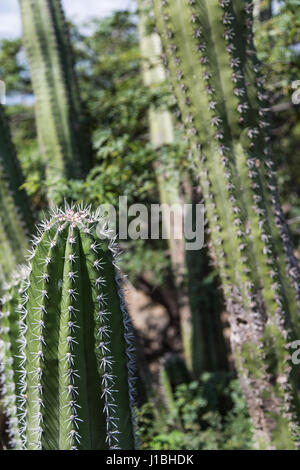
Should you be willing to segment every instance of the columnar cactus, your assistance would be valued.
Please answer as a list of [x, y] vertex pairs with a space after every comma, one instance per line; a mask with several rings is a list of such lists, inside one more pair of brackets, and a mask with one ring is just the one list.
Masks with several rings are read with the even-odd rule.
[[0, 289], [2, 284], [8, 277], [17, 264], [24, 262], [24, 254], [28, 246], [27, 238], [33, 230], [34, 226], [34, 220], [30, 205], [29, 200], [25, 192], [21, 187], [24, 181], [19, 163], [17, 159], [9, 128], [2, 105], [0, 105], [0, 219], [1, 223], [0, 240]]
[[19, 426], [18, 411], [20, 396], [20, 376], [21, 360], [19, 352], [20, 326], [20, 316], [18, 312], [21, 307], [19, 304], [20, 295], [23, 294], [26, 284], [26, 278], [28, 274], [27, 268], [20, 266], [17, 271], [12, 274], [10, 283], [4, 286], [4, 292], [0, 302], [0, 391], [3, 398], [1, 402], [8, 423], [9, 441], [10, 446], [18, 450], [22, 449], [21, 430]]
[[218, 265], [230, 317], [232, 346], [241, 383], [257, 433], [257, 439], [261, 447], [294, 448], [299, 444], [299, 404], [297, 396], [297, 371], [291, 362], [290, 341], [300, 335], [299, 294], [299, 271], [295, 260], [278, 198], [273, 164], [270, 153], [266, 102], [259, 64], [253, 44], [252, 25], [252, 2], [239, 0], [154, 0], [157, 24], [163, 41], [172, 83], [192, 147], [191, 165], [199, 176], [204, 196], [213, 249]]
[[190, 382], [191, 377], [187, 368], [184, 360], [179, 356], [175, 354], [170, 354], [162, 359], [159, 372], [160, 387], [160, 391], [162, 396], [163, 402], [170, 412], [176, 412], [175, 401], [175, 396], [174, 392], [177, 386], [181, 384]]
[[73, 69], [72, 56], [67, 26], [60, 0], [20, 0], [23, 28], [23, 38], [30, 69], [33, 88], [36, 99], [36, 118], [40, 148], [45, 160], [47, 171], [47, 181], [49, 188], [49, 200], [53, 203], [56, 182], [61, 178], [79, 178], [87, 172], [90, 167], [91, 157], [88, 140], [83, 133], [83, 124], [80, 111], [80, 102], [79, 93]]
[[[168, 239], [173, 276], [175, 281], [183, 347], [186, 363], [191, 373], [198, 377], [201, 372], [209, 370], [220, 370], [226, 367], [226, 359], [225, 348], [216, 348], [216, 340], [225, 343], [222, 331], [221, 322], [209, 309], [202, 309], [194, 295], [195, 291], [199, 291], [206, 257], [204, 252], [198, 253], [192, 252], [193, 262], [189, 265], [187, 261], [189, 253], [185, 252], [185, 243], [184, 236], [180, 239], [173, 239], [171, 232]], [[157, 153], [157, 159], [155, 163], [160, 199], [163, 208], [175, 204], [184, 206], [184, 202], [188, 202], [187, 197], [182, 194], [182, 180], [180, 174], [172, 161], [166, 163], [161, 157], [163, 147], [175, 143], [175, 128], [170, 110], [151, 106], [149, 110], [149, 120], [150, 140]], [[142, 67], [144, 82], [147, 87], [156, 87], [167, 79], [166, 69], [161, 61], [162, 46], [160, 38], [150, 21], [149, 13], [152, 9], [152, 0], [139, 0], [139, 26], [140, 46], [142, 61]], [[198, 279], [191, 274], [191, 269], [199, 275]], [[183, 225], [183, 218], [178, 220], [178, 224]], [[165, 230], [172, 227], [165, 226]]]
[[[149, 120], [150, 140], [152, 145], [157, 151], [157, 159], [156, 164], [158, 187], [162, 204], [178, 204], [182, 205], [182, 199], [180, 196], [180, 182], [178, 177], [174, 177], [174, 172], [168, 172], [160, 160], [160, 150], [163, 146], [174, 143], [175, 136], [171, 113], [166, 109], [158, 109], [152, 105], [149, 110]], [[170, 250], [172, 269], [176, 286], [178, 293], [179, 312], [183, 347], [188, 366], [191, 371], [193, 367], [192, 346], [192, 337], [193, 333], [192, 322], [192, 313], [190, 308], [186, 282], [186, 269], [184, 255], [184, 239], [178, 240], [172, 240], [171, 233], [168, 240]], [[152, 3], [147, 0], [139, 0], [139, 24], [140, 46], [142, 61], [143, 78], [146, 86], [150, 88], [163, 82], [166, 78], [166, 72], [164, 67], [160, 60], [161, 50], [161, 43], [159, 35], [154, 32], [150, 33], [147, 30], [147, 14]]]
[[68, 208], [64, 211], [56, 210], [49, 221], [43, 223], [30, 258], [30, 271], [27, 288], [22, 297], [20, 351], [22, 366], [19, 417], [24, 448], [29, 450], [116, 449], [131, 449], [135, 448], [134, 425], [134, 349], [130, 322], [123, 299], [121, 285], [121, 276], [116, 263], [116, 247], [104, 232], [99, 232], [99, 219], [87, 209]]

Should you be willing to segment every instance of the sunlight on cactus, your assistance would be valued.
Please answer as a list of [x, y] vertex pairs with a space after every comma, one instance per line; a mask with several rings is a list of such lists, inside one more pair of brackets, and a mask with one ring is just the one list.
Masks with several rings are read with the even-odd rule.
[[131, 449], [135, 447], [134, 438], [134, 359], [135, 351], [131, 326], [123, 298], [121, 275], [117, 266], [117, 249], [103, 228], [101, 239], [96, 235], [97, 227], [101, 220], [87, 209], [67, 207], [65, 211], [55, 210], [50, 219], [42, 224], [32, 250], [26, 289], [20, 300], [21, 334], [19, 340], [21, 344], [21, 386], [18, 411], [19, 423], [24, 449]]
[[253, 44], [252, 21], [252, 2], [221, 0], [154, 0], [157, 24], [164, 46], [172, 84], [192, 146], [191, 166], [199, 178], [204, 197], [212, 242], [212, 249], [217, 259], [231, 324], [231, 341], [241, 382], [261, 447], [294, 448], [299, 442], [299, 404], [297, 394], [297, 372], [291, 361], [289, 342], [300, 334], [299, 311], [299, 271], [292, 249], [278, 198], [274, 171], [269, 146], [267, 107], [259, 64]]
[[73, 60], [68, 30], [60, 0], [53, 0], [49, 2], [45, 0], [20, 0], [23, 29], [23, 40], [29, 64], [33, 89], [36, 99], [36, 118], [40, 150], [46, 165], [48, 192], [48, 197], [51, 204], [55, 201], [55, 186], [62, 177], [71, 178], [79, 178], [85, 175], [90, 168], [91, 162], [91, 155], [87, 136], [84, 134], [81, 113], [81, 106], [78, 87], [73, 68]]

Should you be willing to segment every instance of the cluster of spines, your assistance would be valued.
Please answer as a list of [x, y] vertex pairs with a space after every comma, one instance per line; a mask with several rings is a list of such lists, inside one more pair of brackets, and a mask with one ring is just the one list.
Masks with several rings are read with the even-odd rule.
[[0, 345], [0, 380], [3, 408], [7, 418], [8, 434], [10, 439], [9, 444], [11, 448], [19, 450], [22, 448], [22, 431], [19, 420], [18, 411], [19, 404], [20, 374], [20, 363], [18, 353], [18, 344], [20, 332], [20, 320], [18, 312], [20, 308], [18, 302], [26, 287], [26, 279], [28, 272], [25, 267], [19, 266], [18, 270], [11, 275], [11, 282], [4, 286], [4, 293], [1, 299], [0, 314], [0, 332], [1, 336]]
[[[61, 412], [65, 419], [63, 431], [70, 443], [70, 449], [75, 450], [81, 443], [82, 436], [79, 431], [79, 425], [83, 417], [79, 416], [78, 389], [77, 385], [80, 380], [79, 370], [75, 370], [77, 339], [76, 331], [79, 327], [76, 321], [80, 306], [76, 304], [80, 295], [76, 288], [80, 269], [79, 256], [78, 223], [89, 242], [89, 253], [87, 262], [93, 267], [90, 273], [96, 294], [94, 301], [97, 306], [96, 322], [97, 326], [97, 348], [99, 352], [98, 363], [102, 389], [99, 393], [103, 402], [103, 412], [106, 417], [106, 444], [111, 449], [119, 449], [119, 418], [115, 417], [116, 409], [115, 397], [116, 389], [113, 368], [115, 360], [110, 349], [110, 342], [112, 333], [109, 323], [109, 316], [113, 315], [109, 310], [107, 296], [104, 292], [107, 280], [101, 275], [103, 261], [100, 254], [101, 250], [100, 244], [92, 234], [96, 225], [101, 222], [97, 215], [91, 215], [89, 208], [82, 207], [78, 209], [67, 207], [65, 211], [57, 210], [53, 211], [50, 221], [42, 223], [34, 240], [34, 245], [29, 257], [30, 262], [37, 258], [37, 249], [44, 253], [39, 262], [40, 270], [37, 281], [36, 275], [28, 277], [38, 283], [40, 297], [35, 308], [37, 318], [30, 317], [31, 334], [28, 341], [28, 290], [31, 286], [30, 281], [23, 296], [23, 305], [20, 311], [22, 316], [22, 330], [20, 355], [23, 359], [20, 418], [23, 428], [23, 449], [28, 448], [27, 433], [34, 433], [35, 439], [34, 446], [31, 434], [30, 445], [35, 449], [43, 449], [43, 417], [42, 408], [46, 406], [43, 400], [43, 388], [47, 386], [43, 377], [43, 364], [47, 350], [47, 340], [50, 331], [45, 332], [47, 310], [45, 301], [51, 296], [48, 287], [51, 280], [50, 267], [55, 257], [51, 250], [55, 250], [64, 231], [68, 229], [62, 283], [63, 287], [62, 298], [64, 299], [60, 315], [62, 323], [66, 328], [60, 327], [60, 344], [63, 345], [60, 354], [59, 366], [61, 391], [66, 403]], [[122, 277], [118, 267], [116, 245], [111, 238], [107, 243], [112, 256], [118, 293], [124, 323], [127, 360], [129, 397], [133, 432], [135, 429], [135, 360], [132, 328], [123, 297], [122, 288]], [[101, 233], [103, 238], [109, 238], [109, 234], [104, 227]], [[45, 236], [48, 232], [48, 242], [46, 252], [41, 245], [45, 246]], [[30, 351], [33, 341], [36, 350]], [[30, 392], [30, 408], [28, 396]], [[28, 422], [32, 424], [28, 429]], [[28, 356], [34, 352], [33, 357]]]
[[257, 92], [257, 98], [260, 105], [258, 111], [261, 120], [260, 131], [264, 139], [265, 143], [263, 152], [264, 154], [265, 174], [267, 179], [266, 190], [269, 194], [269, 198], [275, 219], [275, 226], [279, 233], [283, 244], [287, 269], [286, 273], [291, 282], [300, 304], [300, 277], [298, 265], [294, 255], [286, 222], [283, 214], [278, 195], [276, 176], [274, 169], [274, 163], [271, 158], [270, 143], [269, 145], [270, 138], [266, 131], [267, 131], [270, 125], [269, 106], [268, 98], [264, 86], [264, 80], [261, 73], [261, 65], [258, 59], [254, 45], [253, 30], [253, 2], [247, 1], [245, 5], [246, 25], [248, 31], [247, 38], [247, 52], [252, 64], [252, 69], [258, 89]]
[[[264, 362], [263, 337], [270, 339], [271, 327], [265, 337], [267, 317], [276, 328], [279, 335], [288, 344], [293, 334], [289, 318], [295, 316], [298, 307], [293, 300], [293, 294], [278, 268], [280, 245], [275, 247], [273, 240], [276, 234], [272, 228], [273, 220], [265, 188], [271, 175], [274, 183], [274, 174], [267, 144], [269, 139], [266, 133], [268, 126], [266, 114], [267, 108], [259, 66], [253, 46], [251, 15], [251, 2], [235, 2], [234, 10], [231, 0], [220, 0], [221, 13], [216, 3], [209, 4], [205, 1], [200, 10], [197, 0], [188, 0], [192, 28], [189, 32], [192, 50], [198, 52], [201, 75], [196, 77], [205, 83], [207, 99], [203, 98], [202, 102], [211, 116], [210, 123], [215, 130], [215, 137], [205, 136], [192, 109], [196, 107], [188, 83], [190, 77], [185, 77], [181, 65], [182, 61], [178, 53], [182, 51], [173, 30], [170, 12], [176, 6], [166, 0], [154, 1], [158, 11], [157, 20], [166, 37], [167, 53], [174, 86], [193, 145], [196, 150], [195, 154], [198, 159], [202, 149], [201, 161], [193, 165], [198, 166], [215, 250], [217, 256], [224, 289], [232, 315], [232, 338], [238, 340], [242, 346], [252, 339], [258, 346], [257, 351], [265, 383], [269, 382], [270, 377], [266, 370]], [[213, 27], [204, 34], [206, 15], [209, 9], [214, 16], [214, 26], [221, 20], [216, 35], [223, 29], [222, 38], [226, 43], [229, 67], [224, 63], [224, 73], [231, 74], [232, 84], [226, 81], [225, 88], [229, 98], [225, 102], [220, 94], [219, 72], [212, 73], [212, 67], [216, 65], [216, 61], [225, 62], [226, 52], [216, 59], [214, 50], [210, 55], [207, 40], [211, 41]], [[289, 352], [281, 350], [279, 369], [291, 389]], [[223, 184], [214, 174], [214, 165], [224, 169], [218, 175], [223, 175], [227, 192], [223, 190], [224, 208], [218, 196], [217, 187]], [[228, 242], [228, 229], [235, 232], [237, 248], [230, 253]], [[285, 391], [284, 398], [290, 411], [293, 407], [294, 390]], [[287, 265], [294, 284], [298, 272], [294, 262]], [[285, 252], [291, 253], [287, 232], [280, 229], [286, 240]], [[228, 209], [233, 222], [226, 227], [224, 223]], [[243, 323], [243, 319], [247, 327], [246, 337], [242, 338]], [[231, 277], [233, 273], [244, 274], [239, 280]], [[246, 52], [248, 60], [241, 60], [240, 54]], [[235, 16], [236, 10], [240, 16], [239, 25]], [[218, 48], [219, 36], [212, 47]], [[277, 221], [280, 206], [277, 198]], [[275, 203], [275, 191], [270, 202]], [[216, 153], [214, 141], [219, 143]], [[295, 422], [295, 416], [290, 416], [291, 422]], [[219, 157], [218, 163], [215, 156], [218, 151]], [[262, 279], [265, 288], [261, 292]], [[236, 37], [239, 26], [240, 34]], [[182, 11], [181, 16], [188, 15]], [[253, 329], [250, 335], [249, 326]], [[286, 292], [290, 294], [287, 300]]]
[[[268, 133], [270, 122], [268, 97], [264, 87], [264, 80], [261, 73], [261, 66], [255, 50], [253, 32], [253, 2], [247, 1], [245, 5], [245, 11], [247, 34], [247, 54], [251, 61], [253, 74], [257, 88], [257, 94], [260, 135], [261, 139], [256, 145], [252, 143], [252, 148], [259, 151], [263, 148], [262, 174], [265, 178], [262, 185], [262, 190], [271, 209], [269, 213], [269, 220], [261, 219], [261, 223], [269, 224], [269, 237], [266, 244], [270, 254], [278, 244], [283, 247], [283, 253], [279, 252], [277, 256], [268, 256], [268, 262], [270, 269], [269, 274], [272, 280], [272, 288], [277, 306], [275, 314], [276, 325], [286, 341], [287, 356], [286, 367], [287, 378], [295, 377], [295, 371], [291, 362], [290, 349], [290, 342], [293, 335], [293, 329], [298, 336], [299, 328], [299, 322], [298, 315], [300, 303], [299, 287], [300, 277], [298, 264], [295, 258], [286, 222], [283, 214], [278, 195], [276, 176], [270, 150], [270, 137]], [[286, 380], [281, 385], [284, 392], [285, 403], [282, 410], [283, 416], [287, 417], [291, 432], [299, 441], [299, 425], [297, 425], [297, 411], [293, 402], [293, 389], [291, 380]], [[290, 318], [285, 313], [288, 308], [287, 302], [290, 302]], [[281, 266], [281, 273], [276, 264], [275, 259]], [[262, 237], [268, 236], [262, 230]], [[268, 215], [266, 210], [266, 219]]]
[[20, 444], [18, 437], [19, 437], [16, 400], [16, 392], [15, 388], [13, 363], [14, 359], [11, 349], [12, 349], [9, 334], [10, 333], [9, 320], [10, 310], [3, 310], [4, 305], [11, 300], [11, 296], [7, 293], [1, 300], [2, 309], [0, 316], [1, 325], [0, 330], [1, 337], [0, 342], [0, 385], [2, 400], [2, 404], [5, 415], [8, 422], [8, 431], [9, 443], [12, 448], [18, 448]]
[[99, 326], [97, 334], [98, 336], [98, 348], [101, 355], [100, 368], [102, 387], [102, 397], [104, 400], [104, 407], [103, 411], [106, 415], [106, 440], [110, 449], [119, 449], [119, 435], [118, 418], [115, 417], [116, 409], [114, 394], [116, 393], [115, 378], [113, 371], [114, 358], [111, 353], [111, 338], [112, 332], [109, 325], [109, 318], [112, 314], [108, 307], [108, 299], [102, 288], [106, 281], [101, 275], [100, 277], [102, 259], [98, 255], [99, 248], [95, 242], [92, 242], [91, 249], [94, 254], [94, 259], [93, 264], [98, 274], [94, 282], [98, 292], [96, 299], [98, 306], [98, 318]]

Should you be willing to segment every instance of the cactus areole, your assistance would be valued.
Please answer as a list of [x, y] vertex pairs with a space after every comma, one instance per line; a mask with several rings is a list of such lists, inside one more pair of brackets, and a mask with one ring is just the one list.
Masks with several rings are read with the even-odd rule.
[[18, 312], [21, 307], [19, 304], [20, 297], [24, 292], [27, 282], [27, 278], [29, 273], [27, 267], [22, 266], [18, 266], [17, 270], [12, 273], [10, 283], [3, 286], [3, 294], [0, 300], [0, 385], [2, 400], [2, 407], [7, 419], [9, 443], [10, 448], [21, 450], [22, 446], [21, 431], [18, 418], [18, 407], [20, 400], [20, 378], [21, 358], [19, 354], [20, 324], [20, 316]]
[[56, 210], [49, 221], [42, 224], [30, 257], [30, 273], [26, 289], [22, 297], [20, 351], [22, 361], [21, 376], [21, 403], [18, 412], [24, 449], [31, 450], [78, 450], [134, 449], [134, 358], [133, 335], [121, 291], [121, 277], [116, 262], [116, 246], [102, 230], [102, 236], [98, 237], [99, 219], [87, 209], [68, 208], [64, 211]]
[[270, 155], [266, 101], [259, 64], [253, 43], [252, 24], [252, 2], [240, 0], [154, 0], [157, 27], [161, 36], [172, 85], [192, 147], [191, 166], [199, 177], [204, 197], [213, 251], [217, 261], [230, 317], [232, 347], [241, 383], [256, 430], [257, 441], [262, 448], [297, 448], [299, 444], [299, 402], [297, 397], [298, 373], [291, 361], [291, 341], [300, 337], [299, 294], [299, 271], [295, 260], [278, 198], [273, 163]]

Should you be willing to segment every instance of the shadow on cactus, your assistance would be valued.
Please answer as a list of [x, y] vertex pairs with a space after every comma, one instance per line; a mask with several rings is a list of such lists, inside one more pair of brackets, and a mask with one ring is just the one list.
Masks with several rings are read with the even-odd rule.
[[134, 390], [134, 357], [133, 334], [123, 298], [121, 274], [117, 266], [117, 253], [116, 246], [96, 214], [92, 214], [87, 208], [68, 208], [64, 210], [54, 210], [50, 219], [41, 225], [30, 258], [30, 272], [25, 292], [22, 296], [20, 314], [21, 385], [18, 418], [23, 448], [28, 450], [119, 449], [135, 449]]

